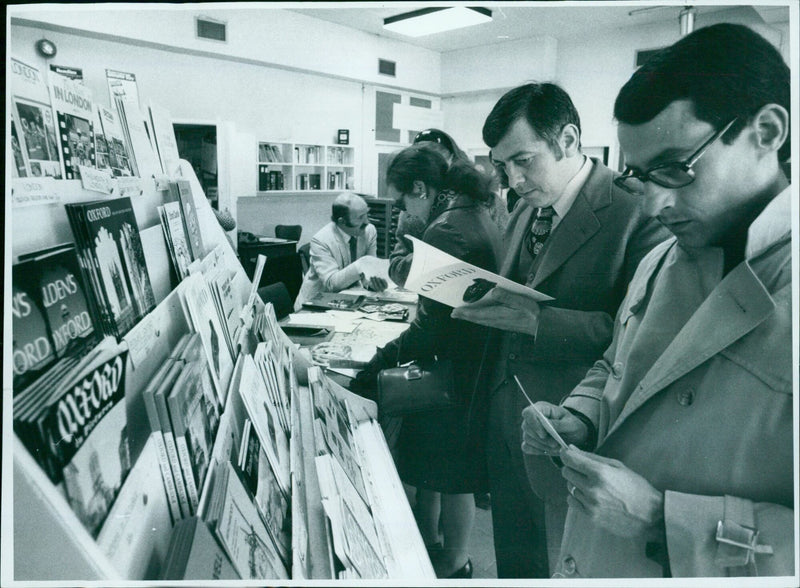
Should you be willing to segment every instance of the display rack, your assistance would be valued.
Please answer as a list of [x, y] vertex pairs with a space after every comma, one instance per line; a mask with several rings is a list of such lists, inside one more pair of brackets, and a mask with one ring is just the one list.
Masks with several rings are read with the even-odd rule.
[[[156, 307], [123, 338], [130, 348], [137, 347], [139, 353], [128, 353], [126, 373], [126, 408], [130, 434], [131, 457], [133, 466], [96, 540], [92, 538], [72, 511], [62, 491], [54, 485], [15, 435], [13, 442], [13, 526], [4, 526], [4, 533], [13, 529], [13, 573], [15, 581], [134, 581], [159, 579], [167, 552], [172, 526], [166, 497], [141, 392], [189, 326], [184, 317], [178, 290], [171, 289], [168, 251], [158, 219], [157, 208], [166, 197], [164, 180], [141, 179], [131, 197], [142, 238], [145, 259], [156, 299]], [[387, 565], [392, 578], [434, 579], [433, 571], [379, 426], [369, 418], [355, 430], [356, 449], [369, 478], [375, 480], [372, 507], [377, 526], [382, 527]], [[292, 383], [292, 521], [306, 520], [303, 533], [293, 531], [293, 572], [298, 579], [334, 579], [330, 532], [320, 501], [314, 459], [316, 455], [308, 389]], [[79, 181], [55, 181], [51, 187], [57, 197], [41, 204], [12, 207], [12, 252], [14, 256], [72, 240], [64, 203], [118, 197], [84, 189]], [[221, 245], [227, 267], [235, 271], [234, 289], [237, 300], [246, 298], [251, 284], [213, 214], [189, 162], [181, 161], [179, 174], [190, 182], [201, 231], [208, 250]], [[235, 397], [231, 395], [231, 416], [241, 412]], [[200, 499], [201, 508], [209, 490], [206, 484]], [[36, 231], [24, 229], [35, 225]]]
[[315, 192], [347, 190], [355, 190], [355, 153], [353, 147], [344, 145], [329, 145], [302, 143], [268, 142], [258, 142], [257, 192], [284, 192], [307, 191]]

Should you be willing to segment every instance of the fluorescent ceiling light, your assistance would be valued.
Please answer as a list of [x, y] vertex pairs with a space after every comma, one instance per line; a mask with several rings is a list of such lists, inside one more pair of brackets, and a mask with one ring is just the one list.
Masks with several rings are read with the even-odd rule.
[[444, 7], [442, 8], [426, 8], [390, 17], [384, 19], [384, 29], [411, 37], [417, 37], [480, 24], [492, 21], [491, 10], [485, 8], [471, 7]]

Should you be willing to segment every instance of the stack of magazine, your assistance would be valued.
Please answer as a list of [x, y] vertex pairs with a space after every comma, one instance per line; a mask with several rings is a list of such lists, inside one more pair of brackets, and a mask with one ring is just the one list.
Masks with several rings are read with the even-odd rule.
[[138, 227], [130, 197], [65, 205], [76, 243], [77, 251], [85, 283], [89, 284], [90, 303], [105, 334], [121, 337], [156, 306], [143, 251]]
[[14, 431], [54, 484], [62, 488], [71, 507], [91, 535], [96, 538], [131, 467], [128, 439], [125, 396], [126, 370], [126, 350], [112, 338], [106, 338], [79, 361], [64, 371], [41, 380], [14, 399]]
[[179, 521], [173, 529], [163, 569], [162, 578], [166, 580], [236, 580], [240, 578], [225, 552], [219, 545], [204, 522], [196, 516]]
[[324, 510], [330, 524], [333, 548], [338, 562], [336, 568], [338, 579], [375, 579], [387, 577], [387, 568], [370, 506], [370, 501], [352, 433], [358, 419], [349, 401], [334, 393], [331, 383], [318, 367], [308, 370], [310, 388], [313, 395], [315, 423], [314, 432], [318, 455], [315, 461]]
[[160, 467], [172, 518], [176, 521], [196, 513], [202, 488], [209, 465], [211, 451], [220, 419], [220, 405], [212, 382], [208, 365], [199, 335], [195, 333], [183, 337], [171, 355], [158, 369], [142, 393], [152, 433], [155, 438]]

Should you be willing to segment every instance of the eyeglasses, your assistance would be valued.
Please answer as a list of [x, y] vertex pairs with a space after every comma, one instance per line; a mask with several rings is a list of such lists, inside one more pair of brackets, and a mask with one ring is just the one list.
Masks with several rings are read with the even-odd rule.
[[727, 130], [737, 121], [736, 117], [706, 140], [690, 157], [683, 161], [669, 162], [657, 165], [643, 172], [637, 171], [628, 166], [621, 176], [615, 178], [614, 183], [619, 187], [634, 195], [641, 195], [644, 191], [644, 184], [648, 181], [665, 188], [674, 189], [685, 187], [695, 181], [695, 174], [693, 167], [711, 145], [724, 135]]

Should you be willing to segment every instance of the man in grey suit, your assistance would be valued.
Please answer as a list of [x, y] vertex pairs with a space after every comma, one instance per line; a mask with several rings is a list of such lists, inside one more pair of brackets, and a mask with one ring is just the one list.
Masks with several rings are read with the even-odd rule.
[[502, 578], [549, 578], [548, 555], [556, 560], [566, 512], [566, 489], [555, 463], [547, 456], [530, 456], [525, 462], [521, 449], [522, 410], [529, 404], [513, 379], [516, 375], [532, 400], [557, 402], [577, 384], [610, 343], [614, 316], [640, 259], [669, 233], [654, 220], [645, 217], [638, 198], [613, 185], [615, 174], [599, 161], [585, 157], [580, 150], [580, 118], [566, 92], [554, 83], [530, 84], [510, 90], [498, 101], [483, 126], [483, 139], [491, 149], [493, 163], [508, 176], [509, 184], [522, 199], [513, 212], [505, 235], [508, 246], [501, 274], [554, 297], [552, 303], [540, 304], [496, 288], [481, 300], [453, 311], [452, 316], [499, 329], [497, 344], [486, 347], [494, 355], [484, 362], [492, 371], [491, 378], [487, 451], [498, 576]]
[[376, 257], [377, 249], [377, 230], [368, 220], [368, 206], [362, 197], [350, 192], [343, 192], [337, 196], [333, 203], [331, 221], [316, 233], [310, 243], [310, 265], [295, 303], [295, 310], [299, 310], [304, 302], [310, 300], [321, 292], [337, 292], [352, 286], [362, 284], [370, 290], [384, 290], [388, 283], [381, 277], [365, 275], [364, 257]]

